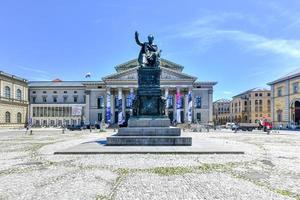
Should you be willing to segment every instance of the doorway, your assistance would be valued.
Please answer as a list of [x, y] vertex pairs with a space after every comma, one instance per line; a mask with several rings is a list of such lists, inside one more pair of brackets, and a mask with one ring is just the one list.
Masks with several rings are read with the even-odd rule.
[[295, 119], [294, 120], [297, 125], [299, 124], [300, 120], [300, 101], [295, 101]]

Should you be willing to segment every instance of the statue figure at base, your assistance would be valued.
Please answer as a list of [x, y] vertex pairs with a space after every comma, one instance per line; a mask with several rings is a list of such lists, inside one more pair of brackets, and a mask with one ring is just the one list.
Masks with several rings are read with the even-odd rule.
[[141, 46], [141, 49], [139, 54], [138, 61], [141, 67], [146, 67], [144, 66], [153, 67], [158, 67], [160, 64], [160, 56], [161, 50], [158, 49], [158, 46], [153, 43], [154, 37], [154, 36], [150, 34], [148, 37], [148, 42], [143, 42], [145, 43], [140, 42], [139, 38], [139, 34], [136, 30], [135, 35], [135, 40], [138, 45]]

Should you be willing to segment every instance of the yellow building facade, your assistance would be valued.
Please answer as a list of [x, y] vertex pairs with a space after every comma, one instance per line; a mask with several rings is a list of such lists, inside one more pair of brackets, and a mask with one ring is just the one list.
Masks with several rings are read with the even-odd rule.
[[264, 119], [271, 121], [271, 92], [269, 89], [261, 88], [253, 88], [253, 89], [246, 91], [235, 96], [233, 98], [231, 102], [230, 110], [231, 116], [231, 120], [232, 122], [243, 123], [254, 123], [258, 121], [259, 120], [266, 120]]
[[271, 92], [272, 96], [271, 100], [272, 108], [272, 120], [275, 127], [281, 125], [284, 127], [289, 127], [293, 125], [300, 125], [300, 93], [299, 89], [300, 79], [300, 70], [297, 70], [284, 76], [272, 82], [268, 83], [271, 87]]
[[27, 122], [28, 116], [28, 104], [29, 106], [28, 97], [28, 85], [27, 80], [4, 72], [0, 71], [0, 128], [20, 128], [24, 127]]

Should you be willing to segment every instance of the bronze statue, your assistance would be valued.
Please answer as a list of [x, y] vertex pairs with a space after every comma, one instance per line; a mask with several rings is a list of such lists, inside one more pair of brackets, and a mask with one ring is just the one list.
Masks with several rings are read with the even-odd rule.
[[139, 35], [137, 31], [135, 33], [135, 38], [136, 42], [141, 48], [138, 59], [138, 61], [141, 67], [159, 67], [160, 63], [160, 56], [161, 50], [158, 49], [157, 45], [153, 44], [154, 36], [150, 34], [148, 37], [148, 42], [141, 43], [139, 40]]

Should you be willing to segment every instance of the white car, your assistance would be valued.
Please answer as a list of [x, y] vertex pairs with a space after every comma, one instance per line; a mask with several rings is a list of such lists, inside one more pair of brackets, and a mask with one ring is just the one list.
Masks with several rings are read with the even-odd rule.
[[230, 122], [226, 123], [225, 127], [227, 128], [225, 129], [232, 129], [232, 127], [236, 124], [234, 123], [228, 123]]

